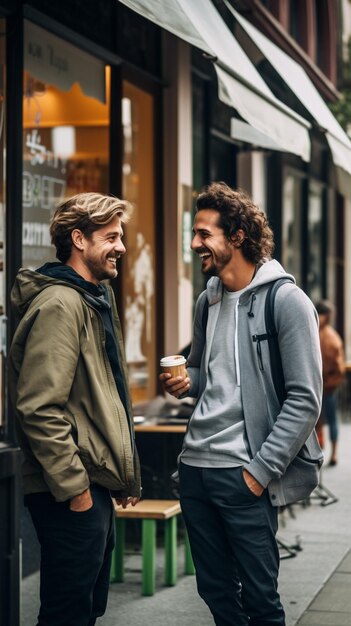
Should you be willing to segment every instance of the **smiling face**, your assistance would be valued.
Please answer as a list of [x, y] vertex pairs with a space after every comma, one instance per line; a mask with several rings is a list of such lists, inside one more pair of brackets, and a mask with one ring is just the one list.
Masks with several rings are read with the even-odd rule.
[[202, 272], [207, 275], [215, 275], [219, 276], [232, 260], [234, 252], [233, 244], [228, 240], [224, 233], [223, 229], [218, 226], [219, 216], [218, 211], [211, 209], [200, 209], [195, 216], [193, 230], [192, 250], [200, 256], [202, 263]]
[[79, 249], [81, 252], [79, 273], [87, 280], [96, 284], [105, 279], [114, 279], [117, 275], [117, 261], [121, 255], [125, 253], [126, 249], [122, 241], [123, 232], [120, 218], [117, 216], [106, 225], [94, 231], [90, 237], [85, 237], [82, 233], [79, 242]]

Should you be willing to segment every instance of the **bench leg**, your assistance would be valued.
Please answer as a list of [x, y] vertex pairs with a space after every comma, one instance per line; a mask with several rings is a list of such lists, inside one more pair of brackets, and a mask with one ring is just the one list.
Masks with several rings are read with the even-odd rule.
[[156, 548], [156, 520], [152, 519], [143, 519], [142, 524], [142, 594], [147, 596], [155, 594], [155, 570]]
[[110, 582], [123, 582], [124, 578], [124, 558], [125, 536], [125, 520], [117, 517], [115, 521], [116, 537], [116, 544], [114, 550], [112, 554], [112, 560], [110, 574]]
[[185, 532], [185, 574], [188, 575], [194, 575], [195, 573], [195, 568], [192, 557], [190, 545], [188, 535], [186, 531]]
[[172, 518], [165, 520], [165, 584], [169, 586], [174, 586], [177, 581], [177, 517], [172, 517]]

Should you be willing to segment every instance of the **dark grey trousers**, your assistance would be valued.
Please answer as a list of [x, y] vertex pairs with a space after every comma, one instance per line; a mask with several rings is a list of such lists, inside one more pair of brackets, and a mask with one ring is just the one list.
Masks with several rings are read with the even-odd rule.
[[50, 493], [34, 494], [25, 497], [25, 503], [29, 509], [41, 548], [40, 589], [40, 599], [41, 603], [37, 626], [93, 626], [97, 617], [104, 614], [107, 602], [111, 557], [114, 546], [114, 515], [111, 497], [108, 490], [93, 484], [91, 489], [94, 506], [88, 511], [81, 513], [70, 511], [68, 502], [57, 503]]
[[277, 589], [277, 582], [279, 566], [279, 553], [275, 537], [277, 530], [277, 510], [272, 506], [265, 491], [260, 498], [251, 493], [242, 476], [242, 468], [197, 468], [180, 463], [179, 473], [181, 506], [189, 537], [196, 573], [199, 594], [211, 609], [216, 626], [285, 626], [285, 616]]

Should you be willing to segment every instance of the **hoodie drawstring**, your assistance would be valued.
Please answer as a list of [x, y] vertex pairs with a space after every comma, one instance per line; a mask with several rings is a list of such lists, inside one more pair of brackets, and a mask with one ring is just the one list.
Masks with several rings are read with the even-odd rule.
[[235, 364], [236, 374], [237, 384], [240, 388], [241, 383], [240, 370], [239, 358], [238, 341], [238, 316], [239, 298], [236, 303], [235, 310], [235, 343], [234, 348]]
[[256, 299], [256, 296], [254, 292], [253, 292], [251, 296], [251, 300], [249, 312], [247, 314], [249, 318], [253, 318], [254, 317], [253, 308], [254, 303]]
[[261, 341], [263, 340], [267, 340], [270, 336], [267, 334], [256, 335], [258, 334], [252, 336], [253, 342], [257, 342], [257, 352], [259, 364], [260, 371], [264, 371], [262, 356]]

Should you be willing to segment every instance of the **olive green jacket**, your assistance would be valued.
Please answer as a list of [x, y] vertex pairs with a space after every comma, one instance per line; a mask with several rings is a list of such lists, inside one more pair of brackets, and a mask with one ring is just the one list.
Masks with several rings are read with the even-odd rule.
[[93, 482], [108, 488], [115, 497], [140, 496], [140, 478], [139, 463], [134, 443], [131, 402], [128, 394], [127, 373], [120, 324], [112, 289], [108, 287], [119, 352], [122, 357], [121, 369], [127, 394], [128, 417], [119, 396], [105, 347], [105, 331], [99, 312], [92, 304], [93, 298], [85, 298], [83, 289], [60, 280], [54, 279], [30, 270], [20, 270], [12, 292], [12, 302], [16, 312], [21, 318], [11, 346], [9, 361], [10, 395], [16, 413], [19, 442], [24, 454], [23, 471], [24, 493], [50, 491], [57, 501], [65, 501], [83, 492]]

